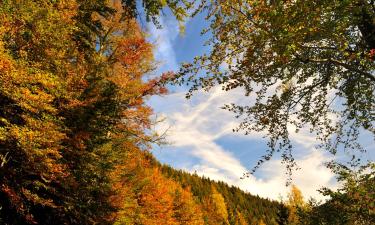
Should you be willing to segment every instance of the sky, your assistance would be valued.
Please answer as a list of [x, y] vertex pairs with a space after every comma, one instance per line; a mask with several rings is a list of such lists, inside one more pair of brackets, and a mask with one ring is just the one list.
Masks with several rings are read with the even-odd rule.
[[[190, 172], [216, 180], [220, 180], [239, 187], [252, 194], [275, 200], [285, 199], [290, 187], [285, 186], [287, 179], [285, 165], [281, 164], [280, 157], [275, 157], [266, 163], [253, 175], [248, 178], [241, 179], [242, 175], [253, 167], [267, 149], [266, 142], [261, 133], [253, 133], [249, 135], [244, 135], [240, 133], [233, 133], [232, 129], [236, 127], [240, 121], [235, 119], [233, 114], [220, 108], [227, 103], [247, 103], [254, 100], [251, 96], [247, 98], [240, 89], [227, 92], [222, 91], [220, 86], [212, 88], [209, 92], [199, 91], [190, 99], [185, 99], [186, 87], [170, 87], [168, 96], [155, 96], [149, 99], [148, 103], [154, 110], [157, 116], [165, 120], [154, 128], [160, 133], [166, 132], [167, 145], [161, 146], [154, 146], [153, 153], [158, 160], [179, 169], [183, 169]], [[154, 54], [159, 66], [155, 74], [159, 74], [169, 71], [177, 71], [181, 62], [191, 62], [194, 57], [208, 51], [209, 48], [202, 45], [208, 36], [200, 36], [200, 31], [208, 25], [202, 14], [186, 22], [186, 31], [184, 35], [179, 34], [178, 23], [168, 13], [159, 19], [164, 28], [158, 29], [152, 24], [146, 24], [146, 31], [149, 35], [148, 39], [155, 45]], [[307, 130], [302, 130], [298, 133], [291, 133], [296, 158], [299, 170], [293, 172], [292, 181], [302, 192], [306, 199], [312, 197], [320, 200], [324, 199], [317, 190], [323, 187], [338, 188], [333, 174], [324, 166], [324, 162], [333, 159], [331, 155], [315, 148], [317, 143], [312, 135]], [[375, 149], [372, 138], [365, 138], [365, 146]], [[371, 158], [370, 154], [364, 157]]]

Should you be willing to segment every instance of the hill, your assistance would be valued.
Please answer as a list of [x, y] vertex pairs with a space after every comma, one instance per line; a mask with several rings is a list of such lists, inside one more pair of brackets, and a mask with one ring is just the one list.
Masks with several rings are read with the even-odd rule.
[[209, 202], [213, 195], [220, 195], [223, 197], [228, 217], [228, 221], [230, 225], [241, 224], [261, 224], [262, 222], [266, 224], [278, 224], [280, 213], [285, 206], [278, 202], [256, 196], [246, 192], [237, 187], [228, 185], [224, 182], [211, 180], [210, 178], [205, 177], [201, 177], [196, 174], [192, 174], [182, 170], [177, 170], [168, 165], [156, 163], [158, 167], [160, 167], [162, 174], [168, 178], [172, 179], [178, 183], [184, 188], [188, 188], [194, 196], [196, 201], [202, 208], [205, 213], [204, 220], [206, 224], [215, 224], [210, 221], [213, 220], [212, 215], [210, 215]]

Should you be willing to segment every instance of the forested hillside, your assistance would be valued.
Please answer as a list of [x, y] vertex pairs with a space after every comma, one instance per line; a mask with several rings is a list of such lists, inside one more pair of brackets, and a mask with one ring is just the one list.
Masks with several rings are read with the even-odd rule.
[[120, 211], [120, 219], [114, 224], [200, 224], [215, 225], [224, 224], [239, 225], [280, 224], [279, 222], [286, 219], [288, 215], [281, 213], [287, 211], [287, 207], [279, 202], [269, 200], [254, 196], [228, 184], [213, 181], [208, 178], [204, 178], [179, 170], [174, 169], [166, 165], [162, 165], [154, 158], [150, 152], [139, 151], [135, 151], [128, 155], [126, 171], [123, 175], [125, 179], [122, 184], [126, 188], [127, 198], [125, 203], [126, 207]]
[[282, 218], [281, 212], [286, 208], [279, 202], [258, 197], [245, 192], [237, 187], [231, 186], [223, 182], [219, 182], [213, 181], [208, 178], [201, 177], [195, 174], [190, 174], [181, 170], [176, 170], [166, 165], [161, 166], [162, 173], [176, 181], [184, 187], [190, 188], [191, 192], [204, 210], [204, 217], [208, 224], [221, 224], [221, 222], [213, 222], [212, 218], [216, 210], [213, 210], [209, 207], [219, 199], [223, 199], [221, 208], [226, 209], [225, 215], [229, 224], [263, 224], [261, 223], [270, 224], [277, 224]]

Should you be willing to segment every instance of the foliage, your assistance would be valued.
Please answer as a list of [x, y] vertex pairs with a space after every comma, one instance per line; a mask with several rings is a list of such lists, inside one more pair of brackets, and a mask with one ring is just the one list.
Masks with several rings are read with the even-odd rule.
[[[59, 112], [59, 108], [55, 101], [64, 95], [64, 77], [69, 67], [64, 60], [77, 54], [74, 50], [74, 45], [69, 41], [69, 37], [74, 31], [74, 20], [73, 22], [75, 4], [62, 2], [56, 3], [28, 1], [21, 5], [18, 1], [3, 1], [0, 10], [1, 23], [0, 28], [0, 74], [1, 78], [0, 89], [0, 112], [0, 152], [4, 162], [0, 170], [0, 183], [1, 215], [5, 223], [17, 224], [22, 221], [29, 223], [36, 223], [37, 209], [47, 212], [63, 213], [62, 205], [59, 200], [67, 200], [61, 192], [69, 175], [65, 165], [61, 163], [62, 151], [62, 142], [66, 137]], [[64, 41], [61, 41], [61, 37], [65, 37]]]
[[212, 34], [207, 43], [213, 48], [209, 53], [195, 58], [194, 62], [182, 65], [176, 84], [186, 83], [191, 85], [187, 97], [200, 88], [207, 90], [216, 85], [221, 85], [225, 91], [241, 88], [245, 96], [251, 96], [250, 105], [227, 104], [224, 108], [235, 113], [237, 117], [244, 118], [236, 131], [244, 131], [246, 135], [251, 132], [264, 132], [269, 139], [267, 151], [252, 172], [265, 161], [270, 159], [276, 152], [280, 152], [289, 173], [295, 165], [289, 133], [298, 131], [303, 128], [307, 128], [315, 134], [322, 147], [334, 154], [340, 149], [355, 149], [364, 150], [358, 143], [359, 131], [374, 134], [374, 113], [375, 103], [374, 99], [375, 77], [373, 72], [375, 67], [374, 59], [375, 45], [374, 2], [367, 0], [339, 1], [324, 0], [314, 1], [300, 1], [278, 0], [272, 1], [244, 0], [203, 1], [200, 9], [207, 11], [207, 19], [211, 24], [204, 32]]
[[288, 216], [287, 220], [289, 225], [296, 225], [300, 223], [299, 213], [300, 211], [304, 211], [306, 208], [306, 204], [304, 201], [302, 193], [295, 185], [292, 185], [291, 188], [289, 195], [288, 193], [288, 198], [285, 204], [288, 210]]
[[[161, 78], [146, 81], [144, 75], [153, 69], [152, 46], [146, 42], [144, 35], [129, 10], [139, 10], [130, 6], [130, 2], [97, 0], [89, 1], [16, 1], [2, 0], [0, 8], [0, 164], [0, 217], [3, 224], [110, 224], [118, 206], [110, 201], [117, 194], [114, 188], [120, 174], [113, 171], [120, 170], [126, 162], [122, 159], [127, 150], [146, 149], [156, 137], [147, 131], [152, 124], [148, 117], [153, 111], [144, 104], [144, 96], [164, 93], [165, 89], [159, 86]], [[182, 20], [185, 12], [179, 1], [169, 1], [165, 3], [157, 1], [144, 1], [151, 4], [143, 4], [148, 17], [156, 17], [163, 6], [169, 6], [176, 15], [177, 19]]]
[[218, 224], [222, 225], [226, 225], [229, 224], [228, 217], [228, 213], [225, 201], [222, 195], [216, 190], [214, 186], [212, 186], [211, 189], [211, 195], [203, 200], [203, 206], [205, 210], [205, 222], [210, 225]]
[[337, 190], [331, 190], [327, 188], [322, 188], [321, 193], [330, 198], [324, 203], [319, 203], [315, 201], [311, 201], [309, 204], [309, 210], [300, 212], [301, 222], [300, 224], [349, 224], [355, 224], [362, 225], [375, 223], [375, 214], [374, 199], [375, 195], [374, 184], [374, 163], [369, 163], [358, 168], [350, 168], [338, 163], [333, 163], [329, 165], [338, 176], [338, 180], [342, 186]]
[[147, 152], [136, 151], [128, 152], [126, 161], [127, 163], [120, 173], [121, 177], [117, 178], [119, 182], [116, 186], [118, 193], [115, 200], [120, 209], [116, 216], [116, 220], [115, 224], [180, 224], [203, 224], [202, 214], [199, 205], [195, 202], [191, 193], [188, 188], [183, 188], [171, 179], [164, 177], [157, 166], [152, 165]]
[[[179, 25], [182, 32], [184, 29], [183, 21], [187, 18], [189, 10], [193, 8], [195, 0], [142, 0], [141, 3], [143, 3], [138, 5], [142, 5], [147, 21], [151, 21], [160, 28], [161, 28], [159, 21], [159, 17], [164, 7], [168, 7], [177, 20], [181, 24]], [[137, 0], [121, 0], [126, 5], [128, 10], [126, 14], [131, 17], [134, 18], [140, 15], [141, 10], [137, 9]]]
[[[278, 224], [279, 218], [279, 212], [287, 209], [284, 205], [278, 202], [265, 199], [250, 194], [243, 191], [237, 187], [229, 186], [222, 182], [216, 182], [204, 177], [201, 177], [196, 174], [190, 174], [181, 170], [176, 170], [166, 165], [162, 165], [161, 168], [162, 173], [167, 177], [171, 178], [184, 187], [189, 187], [193, 195], [201, 208], [202, 212], [204, 216], [205, 224], [229, 224], [234, 225], [241, 224], [257, 225], [262, 219], [264, 223], [271, 225], [274, 224]], [[218, 212], [217, 208], [221, 208]]]
[[174, 218], [176, 218], [177, 222], [182, 225], [199, 225], [204, 224], [202, 210], [201, 211], [201, 206], [196, 202], [194, 197], [190, 190], [190, 188], [186, 188], [184, 189], [178, 185], [175, 191], [174, 204]]

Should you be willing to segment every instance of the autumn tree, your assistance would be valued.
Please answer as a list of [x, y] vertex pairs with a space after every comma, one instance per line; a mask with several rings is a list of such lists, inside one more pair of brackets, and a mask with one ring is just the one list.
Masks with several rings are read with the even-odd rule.
[[203, 216], [200, 205], [196, 202], [189, 188], [184, 189], [178, 185], [176, 185], [174, 196], [174, 208], [173, 206], [174, 214], [174, 218], [177, 220], [178, 224], [185, 225], [204, 225]]
[[64, 195], [64, 185], [69, 182], [69, 172], [61, 161], [62, 155], [62, 142], [66, 137], [62, 119], [59, 115], [59, 108], [55, 101], [64, 95], [64, 78], [67, 74], [67, 65], [66, 60], [77, 54], [74, 43], [70, 40], [75, 28], [74, 23], [75, 9], [77, 5], [73, 2], [62, 2], [26, 1], [22, 3], [18, 1], [2, 1], [0, 9], [0, 80], [0, 153], [2, 160], [0, 171], [0, 190], [1, 208], [0, 215], [5, 223], [15, 224], [36, 223], [43, 216], [46, 223], [50, 222], [49, 214], [64, 216], [64, 203], [70, 202]]
[[116, 176], [117, 180], [115, 188], [118, 192], [112, 199], [120, 210], [115, 213], [115, 224], [156, 224], [164, 224], [168, 225], [181, 224], [203, 225], [203, 217], [199, 206], [195, 201], [189, 189], [184, 189], [177, 183], [171, 179], [164, 177], [157, 166], [153, 165], [151, 161], [148, 157], [148, 153], [135, 148], [133, 151], [128, 151], [126, 155], [126, 160], [127, 164], [122, 167], [120, 172], [117, 170], [113, 173], [120, 173], [121, 177]]
[[243, 0], [202, 1], [201, 9], [207, 13], [207, 20], [211, 23], [205, 32], [212, 35], [208, 42], [211, 47], [210, 53], [197, 57], [194, 62], [183, 65], [177, 83], [187, 83], [192, 86], [186, 97], [191, 96], [196, 89], [207, 89], [220, 84], [224, 90], [243, 89], [244, 95], [256, 99], [247, 105], [226, 104], [224, 108], [235, 113], [242, 121], [236, 131], [242, 131], [246, 134], [253, 132], [265, 132], [268, 139], [268, 150], [255, 168], [273, 156], [276, 151], [280, 153], [290, 173], [295, 164], [289, 134], [306, 128], [316, 135], [321, 147], [334, 154], [341, 149], [351, 149], [364, 150], [357, 141], [360, 132], [374, 135], [374, 94], [375, 82], [374, 69], [375, 45], [374, 2], [369, 0], [335, 1], [326, 0], [316, 1], [297, 1], [281, 0], [271, 1]]
[[236, 214], [236, 218], [235, 225], [248, 225], [248, 224], [242, 213], [237, 211]]
[[299, 211], [303, 210], [306, 208], [306, 204], [303, 198], [302, 192], [294, 185], [292, 185], [290, 189], [290, 193], [288, 193], [288, 197], [286, 202], [285, 203], [288, 210], [288, 224], [293, 225], [298, 225], [300, 222], [299, 215]]
[[212, 187], [212, 189], [211, 198], [214, 205], [215, 210], [219, 216], [220, 216], [223, 221], [224, 224], [228, 224], [228, 213], [224, 197], [215, 189], [217, 188]]
[[[136, 1], [11, 1], [3, 0], [0, 7], [0, 108], [0, 175], [1, 221], [7, 224], [109, 224], [116, 209], [110, 200], [115, 193], [113, 171], [125, 163], [121, 159], [127, 149], [146, 147], [154, 137], [144, 134], [151, 124], [149, 117], [152, 111], [144, 105], [143, 97], [165, 91], [159, 85], [159, 78], [145, 82], [143, 76], [152, 69], [152, 46], [146, 42], [143, 34], [134, 17], [139, 8], [134, 8]], [[176, 1], [170, 2], [148, 1], [142, 6], [149, 18], [155, 18], [164, 6], [170, 6], [179, 21], [183, 19], [185, 2]], [[121, 150], [118, 146], [126, 147]]]
[[[115, 194], [112, 184], [113, 180], [112, 171], [118, 169], [124, 163], [121, 159], [126, 151], [148, 144], [151, 139], [144, 132], [150, 125], [149, 116], [152, 112], [150, 108], [144, 105], [143, 97], [158, 92], [155, 82], [146, 83], [142, 80], [144, 75], [152, 69], [152, 46], [144, 40], [142, 31], [134, 19], [124, 17], [125, 10], [120, 1], [112, 1], [105, 5], [106, 14], [99, 10], [90, 12], [92, 23], [100, 24], [100, 29], [90, 34], [96, 49], [82, 47], [82, 57], [78, 59], [82, 74], [79, 81], [72, 78], [70, 88], [77, 87], [77, 91], [69, 89], [69, 93], [76, 93], [75, 102], [64, 107], [61, 113], [66, 119], [64, 124], [69, 128], [68, 139], [64, 142], [66, 150], [63, 158], [69, 166], [72, 175], [75, 179], [75, 191], [71, 190], [75, 195], [75, 204], [80, 206], [77, 215], [77, 223], [96, 221], [101, 221], [101, 223], [110, 223], [108, 215], [116, 210], [108, 200]], [[81, 5], [85, 10], [86, 5]]]
[[266, 225], [262, 219], [261, 219], [258, 224], [259, 225]]
[[203, 206], [205, 218], [205, 223], [210, 224], [221, 224], [225, 225], [229, 224], [228, 217], [228, 213], [227, 208], [224, 197], [218, 192], [214, 186], [211, 186], [211, 191], [210, 196], [207, 196], [203, 201]]

